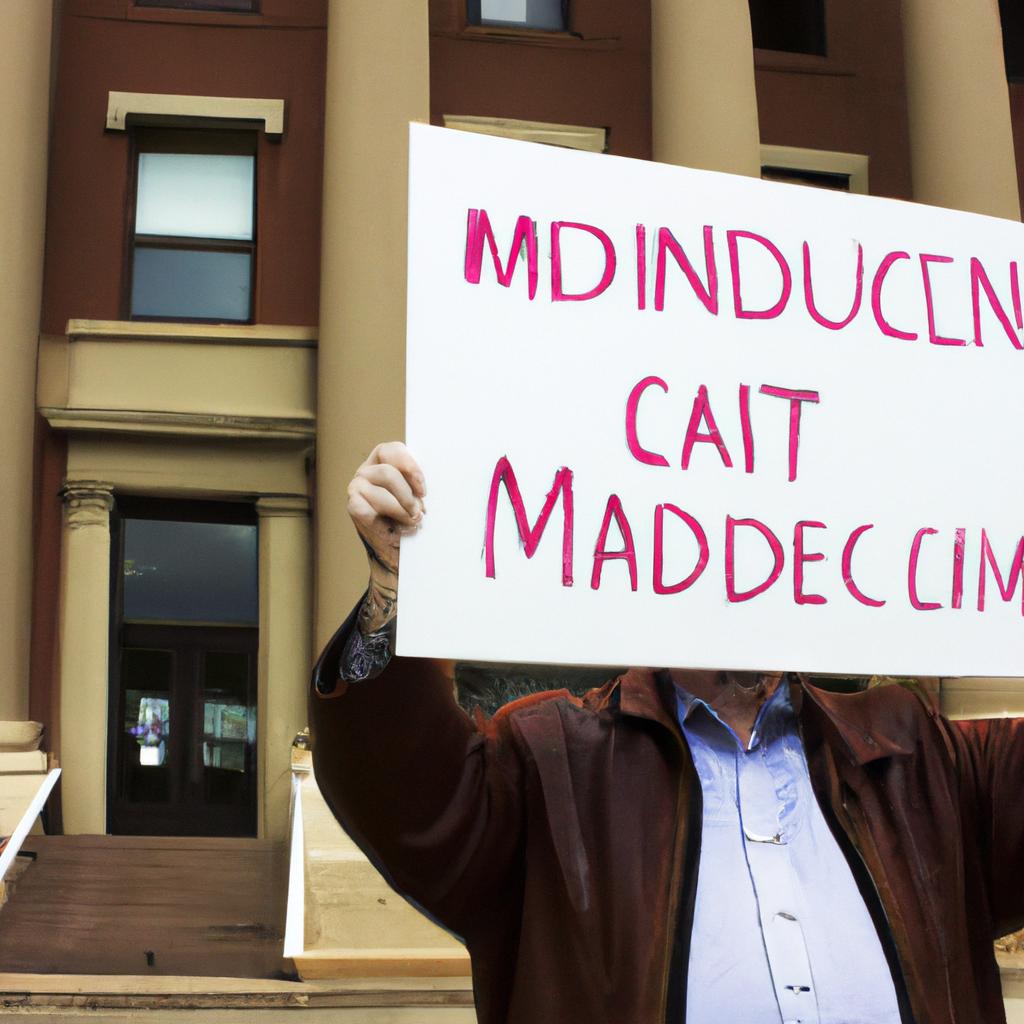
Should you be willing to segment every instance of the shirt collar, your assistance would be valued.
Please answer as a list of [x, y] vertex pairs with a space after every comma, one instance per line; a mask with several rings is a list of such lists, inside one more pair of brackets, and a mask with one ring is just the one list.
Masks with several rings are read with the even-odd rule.
[[[795, 721], [795, 715], [790, 688], [790, 680], [788, 675], [784, 675], [775, 691], [761, 707], [756, 718], [750, 744], [746, 749], [752, 750], [757, 747], [764, 736], [778, 735], [787, 723]], [[679, 684], [675, 684], [678, 720], [685, 732], [692, 715], [702, 710], [735, 737], [733, 731], [705, 700], [694, 695]]]

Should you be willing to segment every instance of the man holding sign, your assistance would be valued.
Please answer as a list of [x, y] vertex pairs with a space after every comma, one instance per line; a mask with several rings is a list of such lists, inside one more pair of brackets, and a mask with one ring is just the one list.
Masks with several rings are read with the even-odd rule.
[[[1003, 1020], [992, 938], [1024, 924], [1024, 818], [1015, 807], [1024, 768], [1024, 730], [1013, 720], [950, 725], [914, 690], [892, 686], [844, 697], [810, 687], [796, 671], [937, 673], [1021, 670], [1020, 613], [1009, 604], [1021, 579], [1023, 540], [1005, 577], [998, 566], [1020, 499], [1019, 474], [992, 474], [993, 446], [977, 450], [1016, 387], [1010, 364], [1023, 347], [1016, 261], [1020, 225], [852, 199], [625, 161], [557, 154], [416, 128], [410, 225], [409, 431], [431, 479], [431, 517], [424, 523], [425, 474], [403, 444], [379, 445], [351, 483], [348, 508], [370, 556], [370, 589], [319, 662], [310, 712], [317, 778], [336, 816], [398, 889], [466, 940], [480, 1021], [893, 1023]], [[563, 692], [526, 698], [475, 724], [456, 707], [445, 665], [418, 656], [457, 655], [470, 659], [666, 665], [630, 670], [579, 700]], [[945, 240], [963, 253], [964, 308], [933, 290]], [[807, 234], [815, 230], [845, 239], [814, 274]], [[948, 581], [926, 541], [942, 531], [951, 538], [951, 596], [937, 600]], [[539, 222], [550, 219], [550, 292], [539, 290]], [[627, 224], [608, 196], [638, 197], [642, 223]], [[968, 405], [974, 422], [970, 436], [935, 413]], [[402, 626], [395, 655], [399, 537], [404, 531]], [[977, 608], [965, 609], [965, 562], [978, 566]], [[897, 265], [918, 264], [917, 287], [895, 287]], [[573, 572], [593, 539], [593, 560], [581, 587]], [[838, 270], [853, 265], [841, 317]], [[566, 196], [570, 181], [574, 220], [554, 218]], [[485, 181], [487, 202], [465, 202]], [[803, 300], [794, 298], [802, 253]], [[684, 407], [669, 402], [690, 382]], [[732, 279], [729, 309], [718, 286]], [[999, 264], [1010, 287], [993, 286]]]

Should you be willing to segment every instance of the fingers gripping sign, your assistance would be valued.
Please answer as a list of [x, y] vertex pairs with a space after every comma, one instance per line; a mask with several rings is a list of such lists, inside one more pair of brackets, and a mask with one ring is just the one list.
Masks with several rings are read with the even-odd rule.
[[418, 528], [424, 514], [425, 480], [419, 465], [402, 442], [390, 442], [377, 445], [356, 472], [348, 488], [348, 512], [367, 552], [370, 572], [368, 592], [359, 614], [359, 628], [364, 635], [382, 628], [394, 617], [397, 609], [397, 587], [401, 534]]

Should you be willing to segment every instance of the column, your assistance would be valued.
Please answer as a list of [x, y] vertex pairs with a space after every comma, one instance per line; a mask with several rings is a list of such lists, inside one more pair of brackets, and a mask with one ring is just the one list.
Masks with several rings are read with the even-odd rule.
[[652, 62], [653, 152], [655, 161], [760, 177], [760, 144], [748, 0], [652, 0]]
[[65, 834], [104, 834], [106, 830], [106, 782], [109, 680], [110, 590], [110, 512], [113, 507], [112, 485], [94, 481], [69, 482], [63, 490], [64, 512], [62, 551], [60, 618], [60, 708], [63, 823]]
[[996, 0], [902, 0], [903, 26], [914, 199], [920, 202], [1020, 220], [1020, 202], [999, 16]]
[[291, 780], [291, 746], [295, 735], [307, 726], [306, 702], [312, 659], [312, 582], [311, 535], [308, 499], [300, 497], [269, 497], [257, 499], [256, 508], [259, 521], [259, 587], [260, 627], [258, 681], [258, 758], [260, 781], [260, 837], [282, 840], [287, 834]]
[[4, 141], [0, 149], [0, 321], [4, 338], [0, 351], [0, 405], [4, 410], [4, 442], [0, 450], [0, 474], [4, 482], [0, 498], [0, 619], [4, 626], [0, 641], [0, 720], [24, 720], [28, 715], [28, 683], [32, 556], [32, 497], [35, 363], [39, 328], [44, 237], [50, 73], [51, 7], [49, 0], [5, 0], [0, 13], [0, 122], [4, 127]]
[[404, 361], [407, 206], [408, 121], [429, 119], [429, 46], [427, 0], [395, 0], [384, 13], [379, 0], [329, 0], [318, 388], [317, 531], [317, 644], [324, 644], [362, 591], [366, 577], [365, 557], [345, 514], [347, 481], [376, 442], [404, 437]]

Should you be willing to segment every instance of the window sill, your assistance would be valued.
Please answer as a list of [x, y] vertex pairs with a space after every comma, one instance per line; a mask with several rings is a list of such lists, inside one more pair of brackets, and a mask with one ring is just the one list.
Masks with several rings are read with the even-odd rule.
[[588, 39], [570, 32], [564, 32], [529, 29], [506, 28], [495, 26], [467, 26], [459, 31], [433, 31], [432, 36], [467, 41], [490, 43], [499, 43], [574, 50], [617, 50], [622, 48], [622, 41], [617, 37]]
[[841, 77], [854, 77], [854, 72], [837, 64], [832, 57], [754, 48], [755, 69], [764, 71]]
[[114, 321], [71, 319], [67, 324], [65, 333], [71, 342], [79, 339], [100, 340], [172, 341], [198, 343], [207, 342], [240, 345], [316, 348], [318, 331], [316, 327], [287, 325], [204, 323], [173, 321]]

